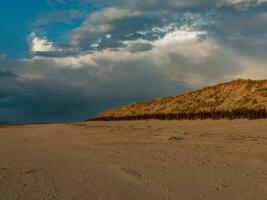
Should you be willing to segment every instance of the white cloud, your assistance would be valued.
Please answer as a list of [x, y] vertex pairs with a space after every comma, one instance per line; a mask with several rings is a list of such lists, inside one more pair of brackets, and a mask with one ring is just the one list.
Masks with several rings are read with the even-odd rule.
[[[116, 71], [128, 67], [128, 63], [132, 63], [130, 66], [135, 70], [139, 63], [146, 63], [147, 68], [157, 71], [169, 81], [181, 82], [190, 87], [198, 87], [202, 85], [210, 84], [215, 82], [224, 81], [231, 75], [235, 75], [237, 72], [240, 73], [239, 68], [240, 63], [235, 58], [235, 54], [229, 50], [224, 48], [217, 44], [215, 40], [209, 39], [203, 41], [199, 41], [199, 37], [205, 35], [206, 31], [188, 31], [180, 29], [176, 29], [164, 35], [164, 37], [154, 41], [142, 40], [128, 41], [124, 41], [125, 47], [120, 48], [115, 51], [108, 49], [100, 51], [95, 50], [92, 53], [84, 54], [74, 57], [54, 58], [49, 58], [59, 66], [67, 68], [79, 68], [88, 67], [88, 70], [95, 70], [96, 73], [99, 80], [95, 83], [96, 85], [104, 81], [103, 77], [109, 77], [109, 79], [113, 79], [112, 74]], [[127, 50], [132, 47], [145, 48], [145, 50], [137, 53], [132, 53]], [[147, 48], [147, 44], [150, 44], [152, 48]]]
[[229, 6], [233, 6], [237, 8], [238, 9], [246, 9], [251, 6], [257, 6], [262, 4], [263, 3], [267, 2], [267, 0], [219, 0], [217, 3], [218, 6], [225, 6], [225, 5]]
[[54, 46], [53, 42], [48, 41], [47, 38], [41, 38], [37, 37], [35, 33], [31, 33], [30, 37], [31, 41], [31, 51], [34, 52], [42, 52], [51, 51], [55, 51], [57, 50]]
[[172, 43], [186, 41], [193, 41], [191, 40], [197, 41], [199, 37], [206, 34], [206, 32], [204, 31], [188, 31], [176, 29], [176, 30], [167, 34], [161, 39], [155, 42], [155, 45], [161, 45], [165, 43]]
[[100, 22], [104, 22], [104, 23], [120, 19], [137, 16], [139, 16], [142, 14], [138, 11], [132, 11], [128, 9], [123, 9], [115, 8], [111, 7], [100, 11], [97, 11], [91, 14], [89, 18], [90, 21]]
[[258, 2], [256, 3], [261, 4], [267, 2], [267, 0], [258, 0]]
[[[194, 29], [194, 26], [190, 27], [183, 26], [179, 28], [175, 27], [175, 24], [171, 24], [163, 27], [154, 27], [151, 32], [161, 32], [165, 34], [163, 37], [153, 41], [142, 39], [122, 41], [126, 47], [117, 48], [116, 51], [109, 49], [98, 51], [99, 44], [97, 43], [91, 45], [94, 50], [90, 53], [82, 53], [77, 56], [70, 56], [59, 58], [34, 58], [37, 59], [42, 59], [44, 63], [48, 60], [52, 61], [62, 68], [70, 68], [75, 69], [88, 67], [88, 71], [94, 69], [98, 80], [95, 84], [99, 84], [102, 80], [101, 79], [112, 75], [108, 75], [112, 71], [116, 71], [122, 68], [127, 67], [128, 63], [145, 63], [151, 69], [157, 70], [164, 77], [170, 81], [182, 82], [187, 86], [196, 88], [201, 86], [231, 79], [231, 77], [248, 76], [255, 78], [260, 77], [258, 72], [257, 74], [245, 63], [256, 63], [250, 59], [246, 59], [233, 49], [225, 47], [214, 39], [210, 37], [202, 40], [200, 40], [203, 36], [207, 36], [208, 32]], [[56, 50], [52, 43], [44, 39], [37, 38], [40, 44], [38, 49], [47, 50]], [[186, 18], [195, 22], [192, 24], [205, 23], [196, 16], [187, 13]], [[258, 68], [263, 69], [262, 64]]]

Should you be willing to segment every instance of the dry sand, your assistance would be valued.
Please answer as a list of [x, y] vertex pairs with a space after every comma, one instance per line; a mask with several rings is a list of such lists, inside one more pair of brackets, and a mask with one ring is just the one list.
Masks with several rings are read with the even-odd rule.
[[267, 200], [267, 120], [252, 121], [240, 120], [236, 121], [153, 121], [113, 122], [94, 122], [75, 124], [37, 125], [0, 127], [0, 200], [6, 200], [109, 200], [150, 200], [164, 199], [191, 200]]

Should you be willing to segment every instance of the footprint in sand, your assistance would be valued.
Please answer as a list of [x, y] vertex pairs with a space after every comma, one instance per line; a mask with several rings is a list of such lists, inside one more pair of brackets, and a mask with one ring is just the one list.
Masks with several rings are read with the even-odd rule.
[[185, 138], [174, 136], [170, 136], [172, 137], [168, 138], [168, 141], [177, 140], [183, 140]]
[[20, 173], [20, 175], [27, 175], [31, 174], [35, 174], [40, 170], [38, 168], [35, 168], [28, 170], [24, 172]]

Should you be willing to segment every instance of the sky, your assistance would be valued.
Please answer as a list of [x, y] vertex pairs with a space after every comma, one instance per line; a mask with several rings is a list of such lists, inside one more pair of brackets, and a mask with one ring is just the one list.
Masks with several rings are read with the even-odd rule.
[[158, 97], [171, 96], [205, 86], [239, 78], [254, 79], [267, 79], [267, 0], [88, 0], [10, 0], [1, 2], [0, 12], [0, 121], [35, 122], [80, 121], [93, 116], [109, 108], [115, 107], [128, 103], [151, 100]]

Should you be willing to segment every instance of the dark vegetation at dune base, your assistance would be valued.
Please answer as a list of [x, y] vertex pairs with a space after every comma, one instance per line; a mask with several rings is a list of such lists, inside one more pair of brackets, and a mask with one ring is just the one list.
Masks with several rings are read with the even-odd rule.
[[86, 120], [87, 121], [118, 121], [139, 120], [148, 120], [152, 119], [157, 120], [201, 120], [210, 119], [214, 120], [227, 119], [231, 120], [238, 119], [247, 119], [252, 120], [259, 119], [263, 119], [267, 118], [267, 110], [265, 109], [234, 109], [236, 110], [222, 111], [210, 111], [188, 112], [179, 113], [163, 114], [148, 114], [132, 116], [122, 116], [114, 117], [116, 116], [100, 117], [94, 118]]

